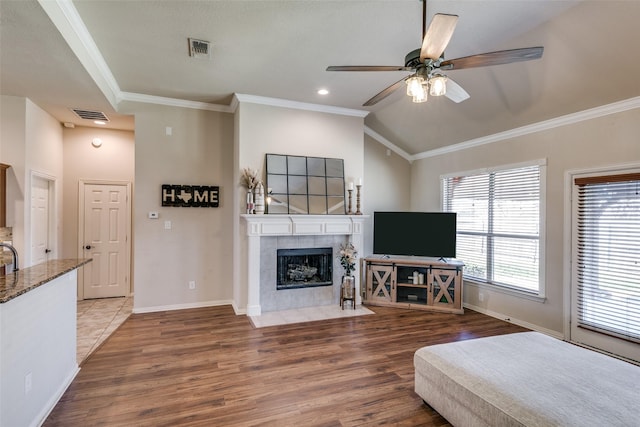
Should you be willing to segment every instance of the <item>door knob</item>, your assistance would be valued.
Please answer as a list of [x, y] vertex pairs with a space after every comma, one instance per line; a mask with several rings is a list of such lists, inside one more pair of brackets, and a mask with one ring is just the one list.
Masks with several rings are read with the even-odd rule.
[[90, 245], [86, 245], [85, 248], [86, 249], [88, 250], [92, 248], [92, 246]]
[[45, 249], [45, 253], [47, 253], [47, 254], [51, 252], [53, 252], [49, 249]]

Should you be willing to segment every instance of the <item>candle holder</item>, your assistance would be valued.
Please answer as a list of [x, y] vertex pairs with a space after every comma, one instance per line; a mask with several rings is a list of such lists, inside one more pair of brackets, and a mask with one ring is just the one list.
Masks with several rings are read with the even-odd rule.
[[355, 215], [361, 215], [363, 214], [360, 210], [361, 193], [361, 189], [362, 185], [356, 185], [356, 210]]
[[347, 213], [348, 215], [352, 215], [353, 214], [352, 207], [352, 195], [353, 191], [352, 189], [348, 189], [348, 209]]

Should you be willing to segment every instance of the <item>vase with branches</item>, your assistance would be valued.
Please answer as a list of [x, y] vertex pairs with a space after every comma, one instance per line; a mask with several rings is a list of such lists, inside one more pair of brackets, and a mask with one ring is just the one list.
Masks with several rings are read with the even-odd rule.
[[250, 168], [243, 168], [240, 179], [242, 184], [247, 190], [246, 209], [246, 213], [250, 214], [254, 213], [254, 196], [253, 192], [258, 183], [258, 175], [257, 171]]

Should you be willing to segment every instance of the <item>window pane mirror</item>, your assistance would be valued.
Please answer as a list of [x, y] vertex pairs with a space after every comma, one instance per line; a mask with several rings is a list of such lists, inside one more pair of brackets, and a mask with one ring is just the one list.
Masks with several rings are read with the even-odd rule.
[[271, 202], [267, 207], [267, 213], [274, 214], [346, 214], [345, 197], [344, 164], [343, 159], [267, 154], [266, 158], [267, 186]]

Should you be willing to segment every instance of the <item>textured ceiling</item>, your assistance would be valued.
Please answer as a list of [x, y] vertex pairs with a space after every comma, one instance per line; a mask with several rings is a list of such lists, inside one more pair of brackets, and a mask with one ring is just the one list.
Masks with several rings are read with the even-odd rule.
[[[362, 1], [177, 1], [58, 0], [75, 8], [121, 92], [228, 105], [234, 93], [246, 94], [371, 111], [364, 121], [369, 127], [411, 155], [640, 95], [640, 55], [636, 46], [640, 36], [640, 1], [480, 0], [429, 0], [427, 13], [452, 13], [461, 16], [445, 55], [452, 58], [496, 50], [543, 45], [545, 49], [542, 59], [529, 62], [447, 72], [472, 98], [457, 105], [446, 98], [430, 98], [426, 104], [412, 104], [401, 90], [373, 107], [361, 107], [362, 103], [390, 84], [408, 75], [404, 72], [325, 72], [327, 65], [403, 65], [405, 54], [420, 46], [422, 3], [416, 0]], [[113, 120], [111, 127], [132, 129], [131, 117], [120, 117], [77, 58], [52, 21], [37, 1], [0, 1], [0, 93], [28, 97], [62, 121], [76, 121], [67, 108], [76, 107], [105, 111]], [[211, 60], [188, 57], [188, 36], [213, 42]], [[331, 93], [323, 98], [316, 91], [326, 87]]]

